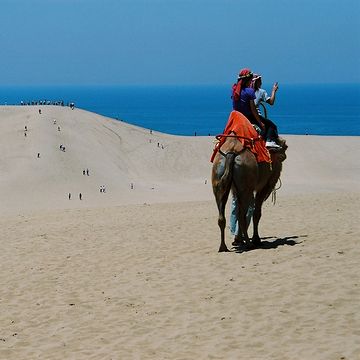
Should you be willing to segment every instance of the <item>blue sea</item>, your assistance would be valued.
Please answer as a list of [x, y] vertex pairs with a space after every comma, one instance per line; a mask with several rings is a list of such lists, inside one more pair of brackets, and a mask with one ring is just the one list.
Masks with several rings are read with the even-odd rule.
[[[215, 135], [221, 133], [231, 110], [230, 86], [222, 86], [217, 86], [73, 86], [51, 87], [47, 86], [27, 87], [4, 86], [0, 87], [0, 104], [15, 105], [22, 101], [27, 102], [42, 100], [55, 101], [62, 100], [66, 103], [74, 102], [77, 107], [132, 124], [166, 133], [178, 135]], [[280, 134], [341, 135], [353, 135], [360, 136], [360, 84], [344, 85], [280, 85], [275, 103], [273, 107], [267, 106], [269, 118], [277, 124]], [[262, 87], [271, 91], [271, 84]]]

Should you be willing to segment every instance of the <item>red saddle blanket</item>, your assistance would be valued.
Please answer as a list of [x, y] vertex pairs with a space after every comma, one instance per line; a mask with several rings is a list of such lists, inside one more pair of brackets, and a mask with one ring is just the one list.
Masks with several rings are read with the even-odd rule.
[[258, 163], [261, 162], [266, 162], [271, 163], [271, 158], [270, 154], [265, 145], [265, 141], [261, 137], [254, 128], [248, 119], [241, 113], [237, 111], [231, 111], [228, 121], [223, 134], [217, 136], [219, 142], [215, 146], [211, 159], [212, 163], [216, 154], [219, 150], [226, 139], [226, 136], [231, 135], [238, 136], [238, 140], [243, 144], [243, 146], [247, 147], [253, 152], [256, 157]]

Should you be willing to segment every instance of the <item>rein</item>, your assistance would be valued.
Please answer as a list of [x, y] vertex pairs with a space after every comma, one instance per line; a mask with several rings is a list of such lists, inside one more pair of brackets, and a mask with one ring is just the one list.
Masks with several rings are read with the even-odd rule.
[[276, 194], [277, 190], [279, 190], [282, 186], [282, 182], [280, 176], [279, 179], [279, 187], [276, 188], [276, 186], [272, 191], [272, 202], [274, 206], [276, 203], [276, 198], [277, 192]]

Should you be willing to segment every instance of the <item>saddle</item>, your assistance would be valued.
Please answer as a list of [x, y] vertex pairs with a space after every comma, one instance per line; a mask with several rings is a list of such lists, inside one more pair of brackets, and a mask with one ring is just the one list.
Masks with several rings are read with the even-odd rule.
[[243, 146], [249, 148], [254, 154], [258, 163], [263, 162], [271, 163], [271, 158], [270, 154], [265, 145], [265, 140], [259, 135], [250, 122], [243, 114], [239, 112], [234, 110], [230, 114], [227, 124], [224, 130], [223, 134], [218, 135], [215, 137], [219, 140], [215, 145], [210, 161], [213, 162], [216, 155], [219, 150], [224, 142], [225, 142], [227, 137], [235, 137], [241, 142]]

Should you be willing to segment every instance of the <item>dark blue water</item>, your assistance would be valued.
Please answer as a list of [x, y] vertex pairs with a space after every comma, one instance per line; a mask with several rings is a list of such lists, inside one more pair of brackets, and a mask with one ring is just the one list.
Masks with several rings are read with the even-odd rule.
[[[66, 103], [73, 102], [80, 108], [147, 128], [167, 133], [179, 135], [214, 135], [222, 132], [231, 109], [230, 86], [185, 86], [152, 87], [148, 86], [138, 87], [96, 87], [69, 86], [65, 87], [0, 87], [0, 104], [18, 104], [22, 101], [49, 100], [62, 100]], [[276, 123], [281, 134], [343, 135], [353, 135], [360, 136], [360, 84], [352, 85], [280, 85], [275, 105], [268, 108], [268, 117]], [[271, 86], [263, 86], [270, 91]]]

